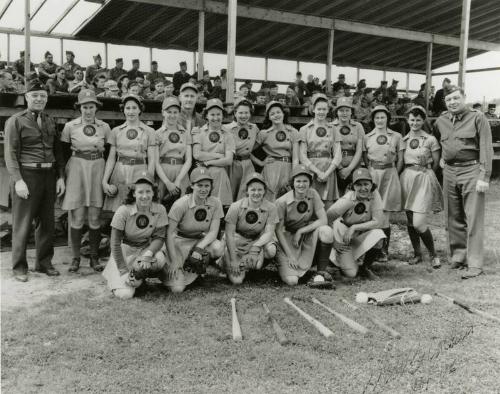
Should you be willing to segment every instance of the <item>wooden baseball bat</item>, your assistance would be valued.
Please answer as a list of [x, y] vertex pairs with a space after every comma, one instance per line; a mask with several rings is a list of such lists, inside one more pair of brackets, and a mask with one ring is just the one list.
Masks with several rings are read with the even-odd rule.
[[278, 339], [279, 343], [283, 346], [289, 343], [289, 340], [287, 339], [285, 334], [281, 327], [280, 327], [278, 323], [272, 315], [268, 307], [265, 303], [262, 303], [263, 307], [266, 314], [269, 320], [272, 324], [273, 329]]
[[364, 335], [364, 334], [368, 333], [369, 330], [365, 327], [351, 319], [342, 314], [335, 311], [322, 303], [318, 300], [316, 298], [312, 297], [312, 301], [316, 304], [322, 307], [332, 314], [338, 318], [344, 323], [354, 330]]
[[242, 334], [240, 325], [238, 319], [236, 309], [236, 300], [235, 298], [231, 298], [232, 316], [232, 330], [233, 340], [237, 341], [241, 341], [242, 339]]
[[[388, 333], [393, 337], [396, 338], [401, 338], [401, 334], [377, 318], [376, 318], [366, 311], [364, 309], [363, 312], [369, 319], [371, 321], [380, 328]], [[342, 299], [343, 302], [348, 305], [351, 309], [355, 310], [359, 310], [360, 309], [356, 306], [350, 303], [346, 300]]]
[[487, 319], [500, 323], [500, 318], [495, 316], [488, 313], [472, 307], [460, 301], [448, 296], [441, 293], [436, 292], [435, 295], [436, 295], [443, 298], [448, 300], [466, 310], [470, 313], [479, 315]]
[[328, 338], [329, 337], [334, 335], [332, 331], [328, 328], [298, 307], [287, 297], [285, 297], [284, 302], [291, 306], [293, 308], [303, 317], [317, 329], [323, 335]]

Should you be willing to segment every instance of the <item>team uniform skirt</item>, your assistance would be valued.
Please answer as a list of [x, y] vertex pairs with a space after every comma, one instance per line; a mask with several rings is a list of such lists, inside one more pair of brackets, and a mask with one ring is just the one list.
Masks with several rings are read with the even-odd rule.
[[291, 162], [275, 161], [271, 163], [266, 163], [262, 172], [262, 174], [266, 182], [268, 190], [267, 189], [266, 197], [269, 201], [273, 202], [281, 195], [285, 193], [287, 188], [289, 184], [289, 179], [291, 174], [292, 168]]
[[117, 160], [110, 178], [109, 184], [115, 185], [118, 189], [118, 193], [112, 197], [106, 195], [104, 203], [103, 210], [115, 212], [123, 202], [128, 192], [129, 188], [136, 176], [137, 176], [143, 172], [147, 171], [147, 164], [138, 164], [132, 165], [124, 164]]
[[6, 208], [9, 206], [9, 200], [10, 186], [9, 188], [10, 180], [10, 176], [8, 172], [6, 167], [1, 162], [0, 167], [0, 184], [4, 186], [0, 189], [0, 206], [2, 206]]
[[229, 178], [228, 173], [225, 167], [208, 166], [207, 170], [213, 179], [213, 189], [211, 195], [216, 197], [220, 199], [223, 206], [229, 206], [233, 201], [231, 185]]
[[395, 212], [401, 211], [401, 185], [397, 170], [395, 167], [384, 169], [376, 169], [368, 167], [374, 183], [376, 184], [381, 197], [384, 211]]
[[[322, 201], [336, 201], [339, 197], [339, 191], [337, 183], [337, 175], [334, 170], [328, 178], [326, 182], [319, 182], [316, 177], [314, 177], [312, 186], [318, 193]], [[317, 167], [321, 171], [326, 171], [329, 167], [333, 158], [310, 158], [311, 163]]]
[[[162, 163], [161, 166], [165, 174], [170, 181], [174, 182], [181, 170], [184, 164], [172, 164]], [[189, 185], [189, 180], [187, 174], [182, 180], [180, 184], [181, 192], [181, 196], [185, 194], [186, 190]], [[166, 195], [167, 191], [166, 185], [160, 180], [158, 183], [159, 193], [159, 198], [161, 199]]]
[[230, 168], [230, 181], [231, 187], [233, 194], [233, 200], [236, 201], [246, 196], [245, 192], [246, 192], [244, 183], [250, 174], [254, 173], [255, 171], [254, 165], [250, 159], [246, 159], [242, 160], [233, 160], [232, 166]]
[[292, 243], [294, 233], [286, 231], [284, 233], [294, 257], [299, 266], [299, 269], [293, 269], [289, 264], [289, 258], [284, 251], [279, 242], [277, 246], [276, 258], [278, 265], [279, 272], [281, 277], [290, 276], [296, 276], [301, 277], [311, 268], [314, 257], [319, 234], [319, 228], [316, 228], [314, 231], [304, 234], [298, 248], [294, 247]]
[[[128, 278], [128, 272], [122, 275], [120, 275], [116, 262], [112, 255], [111, 255], [102, 274], [107, 281], [108, 288], [112, 291], [117, 289], [128, 288], [132, 287], [125, 282]], [[142, 247], [135, 247], [122, 243], [121, 245], [123, 256], [124, 256], [128, 271], [130, 271], [134, 262], [143, 252], [149, 245]], [[159, 264], [160, 268], [159, 275], [164, 272], [162, 265], [164, 265], [166, 261], [165, 255], [165, 246], [163, 246], [162, 250], [156, 253], [155, 257]], [[142, 282], [142, 280], [137, 281], [139, 286]]]
[[88, 160], [74, 156], [72, 156], [69, 160], [66, 166], [66, 189], [64, 199], [62, 205], [62, 210], [71, 210], [82, 207], [93, 207], [102, 208], [104, 201], [104, 195], [102, 187], [102, 182], [105, 166], [105, 162], [103, 158], [92, 160]]
[[406, 210], [419, 213], [440, 212], [443, 208], [443, 191], [432, 169], [418, 170], [410, 168], [405, 169], [401, 175], [400, 180], [401, 184], [403, 208]]

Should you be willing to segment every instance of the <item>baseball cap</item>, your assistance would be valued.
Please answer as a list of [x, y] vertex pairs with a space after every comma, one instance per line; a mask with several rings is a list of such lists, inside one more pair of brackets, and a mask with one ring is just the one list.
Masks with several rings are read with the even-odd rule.
[[259, 173], [255, 172], [251, 174], [250, 174], [245, 181], [245, 185], [247, 188], [249, 184], [253, 182], [259, 182], [263, 184], [266, 189], [267, 187], [267, 185], [265, 181], [263, 176]]
[[180, 92], [182, 92], [187, 89], [191, 89], [198, 93], [198, 89], [195, 84], [194, 84], [190, 82], [187, 82], [183, 84], [180, 89]]
[[299, 175], [305, 175], [309, 177], [312, 181], [313, 176], [312, 172], [304, 165], [303, 164], [299, 164], [293, 168], [291, 176], [291, 179], [293, 179]]
[[163, 101], [162, 106], [162, 110], [166, 110], [171, 107], [174, 106], [178, 107], [180, 110], [181, 106], [179, 100], [174, 96], [169, 96], [171, 97], [166, 97]]
[[78, 97], [78, 101], [74, 104], [78, 106], [88, 103], [94, 103], [97, 105], [101, 105], [101, 104], [97, 99], [94, 91], [90, 89], [84, 89], [79, 92]]
[[322, 100], [327, 102], [328, 104], [328, 99], [326, 95], [322, 93], [317, 93], [313, 95], [312, 100], [312, 105], [314, 106], [318, 100]]
[[336, 109], [343, 107], [353, 108], [352, 101], [352, 99], [348, 97], [339, 97], [337, 100], [337, 104]]
[[284, 109], [283, 105], [280, 102], [273, 100], [266, 105], [266, 114], [268, 113], [271, 108], [275, 106], [279, 106], [283, 111]]
[[354, 171], [352, 176], [353, 182], [353, 184], [360, 180], [368, 180], [372, 182], [373, 182], [371, 175], [368, 169], [366, 168], [359, 168]]
[[220, 99], [214, 98], [209, 100], [208, 100], [206, 104], [205, 110], [207, 113], [210, 109], [215, 107], [220, 109], [224, 111], [224, 107], [222, 102]]
[[209, 173], [208, 169], [201, 167], [197, 167], [191, 172], [190, 176], [190, 180], [191, 184], [194, 184], [203, 180], [208, 180], [213, 181], [212, 177]]
[[140, 173], [136, 175], [136, 176], [133, 180], [133, 184], [142, 183], [147, 182], [145, 183], [149, 183], [152, 187], [154, 185], [154, 181], [152, 177], [145, 171], [144, 171]]

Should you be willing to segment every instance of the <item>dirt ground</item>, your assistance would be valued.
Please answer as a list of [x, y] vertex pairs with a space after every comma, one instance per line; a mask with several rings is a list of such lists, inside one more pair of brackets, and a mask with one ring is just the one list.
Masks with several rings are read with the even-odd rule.
[[[250, 275], [242, 287], [230, 286], [225, 278], [210, 275], [180, 295], [172, 295], [154, 283], [128, 303], [114, 299], [106, 289], [103, 278], [86, 267], [77, 274], [67, 274], [69, 255], [67, 248], [56, 248], [54, 264], [63, 274], [58, 279], [31, 272], [29, 283], [17, 283], [10, 277], [10, 255], [1, 253], [2, 392], [7, 393], [60, 393], [75, 392], [276, 393], [500, 393], [500, 324], [486, 320], [436, 297], [432, 304], [382, 307], [361, 305], [361, 311], [351, 311], [340, 300], [345, 298], [353, 302], [357, 291], [369, 292], [399, 287], [412, 287], [423, 294], [439, 291], [459, 298], [476, 307], [500, 317], [500, 183], [495, 181], [488, 197], [485, 242], [485, 275], [463, 282], [457, 272], [450, 269], [446, 259], [446, 235], [441, 214], [433, 216], [431, 225], [438, 251], [444, 263], [443, 269], [429, 272], [426, 265], [410, 266], [404, 261], [412, 254], [402, 215], [395, 215], [390, 251], [392, 259], [389, 263], [375, 265], [374, 270], [381, 278], [376, 281], [346, 280], [338, 283], [336, 291], [312, 290], [302, 285], [292, 289], [282, 285], [275, 270]], [[363, 337], [310, 301], [312, 295], [333, 308], [369, 328], [369, 333]], [[282, 301], [289, 296], [297, 305], [330, 328], [336, 335], [327, 339]], [[286, 347], [279, 345], [261, 307], [262, 302], [266, 302], [291, 341]], [[243, 333], [243, 342], [233, 342], [231, 335], [231, 297], [236, 297], [239, 317]], [[367, 310], [402, 334], [402, 339], [393, 339], [370, 322]]]

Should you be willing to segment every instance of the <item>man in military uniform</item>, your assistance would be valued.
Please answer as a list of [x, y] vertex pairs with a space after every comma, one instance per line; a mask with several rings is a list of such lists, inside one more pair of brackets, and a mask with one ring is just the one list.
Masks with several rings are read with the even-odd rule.
[[102, 63], [102, 59], [100, 55], [101, 54], [98, 54], [94, 56], [93, 55], [94, 63], [95, 64], [87, 66], [85, 73], [85, 79], [88, 85], [91, 85], [94, 81], [95, 76], [100, 72], [104, 71], [106, 70], [101, 67]]
[[399, 82], [398, 80], [392, 79], [392, 81], [391, 85], [387, 90], [387, 97], [388, 101], [395, 101], [398, 97], [397, 87]]
[[174, 93], [177, 95], [178, 94], [180, 89], [183, 84], [189, 82], [190, 77], [191, 77], [189, 73], [187, 73], [187, 64], [184, 60], [179, 63], [180, 67], [180, 71], [175, 72], [173, 76]]
[[466, 104], [464, 91], [459, 87], [451, 85], [444, 89], [444, 98], [448, 111], [444, 112], [436, 121], [434, 126], [436, 134], [442, 144], [442, 157], [444, 162], [443, 179], [443, 186], [445, 197], [445, 212], [447, 223], [452, 268], [468, 268], [462, 275], [463, 279], [475, 277], [482, 273], [484, 250], [483, 246], [484, 231], [485, 194], [489, 187], [489, 182], [491, 173], [493, 152], [491, 130], [485, 115], [479, 111], [468, 108]]
[[[13, 67], [14, 69], [19, 75], [24, 77], [25, 73], [25, 64], [24, 66], [25, 60], [25, 51], [20, 51], [20, 59], [19, 59], [14, 63]], [[34, 64], [30, 62], [30, 71], [34, 72], [35, 71]]]
[[66, 60], [68, 60], [62, 66], [65, 70], [66, 71], [65, 76], [66, 76], [66, 80], [71, 81], [75, 79], [74, 73], [76, 70], [81, 69], [80, 65], [79, 65], [74, 62], [75, 56], [73, 52], [71, 51], [67, 51], [65, 52], [66, 56]]
[[158, 65], [157, 61], [152, 61], [151, 64], [151, 70], [148, 74], [147, 72], [146, 78], [150, 83], [151, 90], [154, 91], [155, 89], [155, 84], [157, 80], [165, 80], [165, 76], [162, 72], [158, 71]]
[[13, 81], [13, 77], [11, 73], [10, 73], [8, 69], [5, 69], [0, 71], [0, 93], [14, 93], [17, 91]]
[[58, 66], [53, 61], [53, 55], [48, 51], [44, 54], [45, 61], [39, 64], [38, 69], [39, 79], [42, 83], [46, 84], [49, 79], [56, 79], [56, 70]]
[[334, 92], [337, 91], [342, 88], [343, 89], [345, 90], [349, 88], [349, 87], [345, 82], [345, 74], [340, 74], [339, 73], [337, 82], [333, 83], [333, 90]]
[[388, 95], [387, 90], [388, 92], [388, 86], [387, 88], [388, 82], [384, 80], [382, 82], [381, 80], [381, 85], [379, 87], [375, 92], [375, 97], [377, 97], [381, 92], [382, 94], [382, 102], [386, 102], [387, 100]]
[[439, 116], [442, 112], [447, 110], [447, 108], [444, 99], [444, 89], [451, 85], [451, 80], [447, 78], [445, 78], [442, 83], [442, 89], [439, 89], [435, 94], [432, 107], [435, 115]]
[[[488, 104], [488, 110], [485, 114], [485, 115], [488, 119], [492, 119], [497, 120], [500, 118], [495, 114], [496, 108], [496, 104], [492, 103], [493, 104]], [[489, 125], [490, 123], [490, 127], [496, 127], [500, 125], [500, 121], [492, 121], [490, 120]]]
[[116, 58], [115, 61], [115, 67], [114, 67], [109, 71], [109, 75], [110, 79], [117, 81], [118, 81], [119, 77], [127, 74], [127, 71], [123, 69], [123, 58]]
[[6, 166], [11, 178], [12, 214], [12, 263], [14, 278], [19, 281], [24, 282], [28, 280], [27, 274], [28, 266], [26, 255], [26, 249], [33, 221], [36, 223], [35, 234], [36, 260], [35, 265], [35, 271], [42, 272], [50, 276], [56, 276], [60, 273], [52, 266], [54, 223], [54, 204], [56, 196], [60, 196], [65, 192], [64, 171], [64, 159], [54, 120], [43, 112], [48, 99], [47, 91], [38, 79], [33, 79], [28, 82], [26, 95], [27, 109], [10, 117], [6, 122], [4, 151]]
[[133, 59], [132, 62], [132, 69], [131, 69], [127, 72], [129, 80], [132, 81], [136, 81], [137, 77], [144, 78], [144, 74], [139, 70], [140, 66], [140, 62], [139, 59]]

